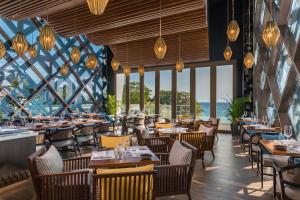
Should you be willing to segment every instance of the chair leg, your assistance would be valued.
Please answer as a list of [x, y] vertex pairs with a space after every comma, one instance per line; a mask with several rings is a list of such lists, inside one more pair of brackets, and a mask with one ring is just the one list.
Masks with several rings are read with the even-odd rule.
[[260, 169], [261, 179], [261, 188], [263, 188], [263, 155], [261, 151], [260, 154], [260, 163], [261, 161], [260, 165], [261, 171]]
[[214, 150], [212, 149], [211, 151], [213, 158], [214, 159], [215, 159]]
[[204, 158], [202, 158], [202, 168], [205, 169]]
[[190, 193], [189, 191], [187, 195], [189, 200], [192, 200]]
[[277, 199], [276, 195], [277, 197], [276, 190], [276, 171], [274, 167], [273, 170], [273, 200], [276, 200]]

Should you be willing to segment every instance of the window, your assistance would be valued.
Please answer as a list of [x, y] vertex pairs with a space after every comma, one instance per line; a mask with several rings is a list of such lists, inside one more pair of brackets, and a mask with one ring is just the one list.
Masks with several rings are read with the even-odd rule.
[[125, 75], [123, 74], [116, 74], [116, 96], [117, 110], [117, 114], [125, 113], [125, 108], [126, 104], [125, 103], [126, 97], [125, 91], [126, 93], [126, 84]]
[[198, 67], [200, 68], [196, 68], [195, 70], [196, 76], [195, 74], [196, 80], [196, 106], [195, 104], [196, 112], [196, 118], [200, 118], [205, 120], [209, 119], [210, 115], [210, 67]]
[[216, 88], [216, 114], [217, 118], [220, 118], [221, 123], [229, 123], [225, 113], [228, 106], [226, 100], [233, 99], [233, 66], [231, 65], [224, 65], [222, 66], [217, 66], [216, 69], [216, 81], [217, 79]]
[[[294, 94], [292, 103], [291, 104], [288, 111], [288, 115], [290, 119], [295, 133], [300, 133], [298, 132], [300, 132], [300, 82], [297, 83], [297, 88]], [[297, 135], [298, 142], [300, 138], [300, 135], [298, 134]]]
[[276, 114], [276, 110], [272, 94], [270, 92], [270, 95], [268, 100], [267, 111], [267, 115], [268, 121], [271, 125], [272, 124], [275, 122]]
[[130, 101], [129, 106], [129, 114], [136, 114], [140, 112], [140, 78], [138, 73], [131, 73], [130, 76], [129, 93], [129, 97]]
[[282, 93], [285, 87], [289, 72], [291, 65], [291, 60], [288, 55], [287, 51], [284, 44], [283, 44], [281, 49], [280, 54], [279, 60], [276, 72], [277, 83], [280, 91]]
[[185, 69], [181, 72], [177, 72], [177, 83], [176, 102], [176, 115], [190, 115], [190, 69]]
[[146, 114], [154, 114], [155, 112], [155, 72], [145, 72], [144, 75], [144, 109]]
[[288, 22], [288, 26], [294, 36], [295, 41], [297, 41], [299, 40], [300, 32], [300, 4], [299, 0], [293, 0], [290, 12], [290, 16]]
[[164, 118], [172, 119], [172, 71], [170, 70], [163, 70], [161, 71], [160, 72], [160, 115]]

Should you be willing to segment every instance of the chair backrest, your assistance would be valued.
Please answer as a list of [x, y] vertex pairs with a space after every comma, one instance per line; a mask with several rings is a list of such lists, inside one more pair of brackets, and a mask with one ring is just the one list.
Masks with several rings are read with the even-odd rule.
[[211, 126], [212, 124], [213, 123], [209, 120], [210, 121], [196, 120], [194, 123], [195, 131], [198, 131], [200, 126], [200, 125]]
[[140, 146], [144, 146], [145, 145], [145, 141], [144, 141], [142, 133], [140, 129], [136, 128], [133, 129], [133, 134], [134, 132], [137, 138], [138, 144]]
[[220, 119], [218, 118], [214, 118], [210, 117], [209, 120], [210, 122], [211, 120], [211, 124], [216, 127], [217, 131], [218, 130]]
[[99, 144], [101, 144], [101, 147], [111, 148], [115, 148], [116, 147], [120, 144], [129, 144], [130, 146], [131, 142], [131, 136], [127, 135], [125, 136], [101, 136], [99, 139]]
[[58, 128], [54, 128], [56, 129], [51, 128], [46, 130], [46, 136], [50, 141], [57, 141], [71, 139], [73, 136], [74, 126], [68, 126], [70, 127]]
[[157, 122], [155, 125], [155, 126], [157, 129], [164, 128], [171, 128], [174, 126], [172, 124], [168, 122], [169, 123], [163, 123]]
[[198, 149], [197, 153], [197, 157], [199, 158], [203, 158], [205, 149], [206, 139], [206, 133], [202, 132], [190, 132], [188, 133], [184, 133], [180, 134], [180, 141], [183, 141], [189, 144]]
[[188, 192], [190, 189], [193, 175], [196, 162], [198, 153], [199, 151], [196, 147], [184, 141], [180, 141], [180, 142], [184, 147], [192, 150], [192, 157], [189, 170], [188, 173]]
[[105, 123], [101, 122], [99, 122], [95, 124], [94, 127], [94, 132], [97, 133], [105, 133], [110, 131], [110, 123], [104, 122]]
[[133, 172], [120, 173], [112, 174], [103, 174], [93, 175], [93, 200], [117, 200], [121, 199], [124, 200], [131, 200], [135, 199], [144, 200], [154, 200], [155, 196], [156, 186], [155, 187], [156, 179], [156, 172], [154, 169], [153, 171]]
[[94, 132], [94, 128], [95, 124], [81, 124], [79, 127], [80, 131], [79, 132], [80, 135], [92, 135]]
[[46, 148], [43, 147], [27, 158], [28, 167], [32, 178], [32, 180], [37, 198], [38, 200], [41, 199], [41, 191], [39, 189], [40, 187], [40, 183], [38, 178], [36, 177], [39, 175], [36, 164], [36, 158], [42, 156], [46, 152]]

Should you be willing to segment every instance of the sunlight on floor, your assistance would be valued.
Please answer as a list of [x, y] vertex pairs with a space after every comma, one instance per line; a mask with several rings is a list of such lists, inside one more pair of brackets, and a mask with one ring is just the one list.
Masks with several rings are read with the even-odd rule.
[[272, 182], [271, 180], [269, 181], [264, 181], [264, 187], [265, 188], [261, 189], [261, 182], [255, 182], [251, 183], [245, 188], [244, 188], [237, 192], [239, 194], [244, 195], [246, 194], [251, 196], [260, 197], [262, 196], [268, 191], [272, 188]]
[[214, 166], [212, 167], [207, 167], [206, 166], [205, 171], [210, 171], [220, 168], [218, 166]]

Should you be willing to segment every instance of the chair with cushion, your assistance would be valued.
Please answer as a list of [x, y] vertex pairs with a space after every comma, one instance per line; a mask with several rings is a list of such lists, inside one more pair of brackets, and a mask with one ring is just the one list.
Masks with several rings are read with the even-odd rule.
[[[289, 156], [272, 155], [265, 149], [260, 145], [259, 140], [278, 140], [285, 139], [285, 137], [280, 139], [279, 134], [280, 133], [275, 133], [268, 132], [264, 133], [261, 133], [255, 134], [259, 136], [258, 138], [258, 142], [257, 143], [258, 149], [254, 148], [257, 152], [258, 156], [257, 161], [258, 162], [257, 167], [257, 174], [260, 174], [261, 182], [261, 186], [263, 189], [263, 177], [264, 175], [268, 176], [272, 176], [272, 172], [271, 170], [273, 165], [273, 161], [275, 161], [281, 166], [287, 166], [288, 164]], [[251, 136], [250, 143], [250, 151], [253, 152], [253, 142], [252, 137], [254, 137], [255, 136]]]
[[[275, 160], [273, 163], [273, 199], [278, 199], [278, 195], [280, 200], [288, 200], [292, 199], [295, 200], [299, 200], [300, 198], [300, 164], [293, 164], [283, 167], [281, 167]], [[277, 191], [279, 191], [279, 196], [277, 192]]]
[[74, 135], [73, 136], [75, 126], [68, 126], [70, 127], [58, 128], [50, 128], [46, 129], [45, 139], [49, 141], [50, 145], [53, 145], [58, 149], [62, 151], [70, 151], [74, 152], [77, 157], [77, 150], [81, 156], [81, 154], [80, 149], [78, 145], [78, 143], [76, 143]]
[[131, 144], [131, 136], [127, 135], [128, 136], [117, 136], [113, 135], [107, 136], [102, 135], [99, 139], [99, 143], [101, 147], [110, 148], [114, 148], [121, 144], [124, 144], [130, 146]]
[[194, 122], [194, 130], [197, 131], [198, 131], [201, 125], [210, 126], [212, 126], [212, 122], [211, 121], [197, 120]]
[[152, 152], [157, 153], [168, 153], [170, 150], [171, 144], [170, 137], [145, 137], [145, 134], [143, 135], [141, 130], [136, 128], [133, 131], [137, 137], [138, 143], [141, 146], [147, 146]]
[[78, 145], [80, 146], [84, 144], [93, 144], [95, 147], [97, 143], [97, 138], [95, 136], [94, 132], [94, 128], [95, 124], [82, 124], [78, 126], [78, 127], [74, 132], [75, 139]]
[[206, 151], [210, 151], [212, 153], [213, 159], [215, 158], [214, 151], [214, 144], [217, 131], [216, 127], [214, 126], [210, 126], [200, 125], [199, 130], [200, 131], [202, 131], [206, 133], [205, 152]]
[[217, 138], [218, 141], [218, 135], [219, 125], [220, 119], [219, 118], [215, 118], [211, 117], [210, 116], [209, 121], [211, 121], [211, 125], [215, 127], [216, 131], [215, 129], [215, 135]]
[[86, 200], [90, 199], [91, 195], [91, 189], [92, 171], [88, 169], [88, 164], [91, 158], [87, 157], [76, 158], [74, 159], [62, 160], [61, 156], [54, 146], [52, 145], [47, 152], [45, 148], [43, 148], [31, 155], [28, 159], [28, 167], [30, 171], [36, 195], [36, 200], [52, 200], [57, 199], [72, 200], [77, 199]]
[[145, 165], [147, 166], [129, 168], [109, 169], [98, 169], [96, 175], [93, 175], [93, 200], [120, 200], [118, 199], [127, 200], [155, 200], [156, 189], [155, 185], [156, 181], [156, 172], [153, 165]]
[[170, 153], [165, 153], [157, 154], [161, 159], [162, 165], [154, 166], [157, 171], [157, 177], [156, 186], [157, 190], [156, 195], [159, 196], [166, 196], [182, 194], [187, 194], [189, 199], [191, 199], [190, 190], [195, 164], [197, 157], [197, 149], [191, 145], [183, 141], [179, 142], [178, 140], [174, 140]]
[[205, 168], [204, 161], [204, 154], [206, 146], [206, 133], [204, 132], [189, 132], [187, 133], [182, 133], [176, 136], [176, 139], [180, 138], [178, 139], [181, 141], [183, 141], [197, 148], [198, 149], [197, 154], [197, 158], [202, 160], [202, 165], [203, 169]]

